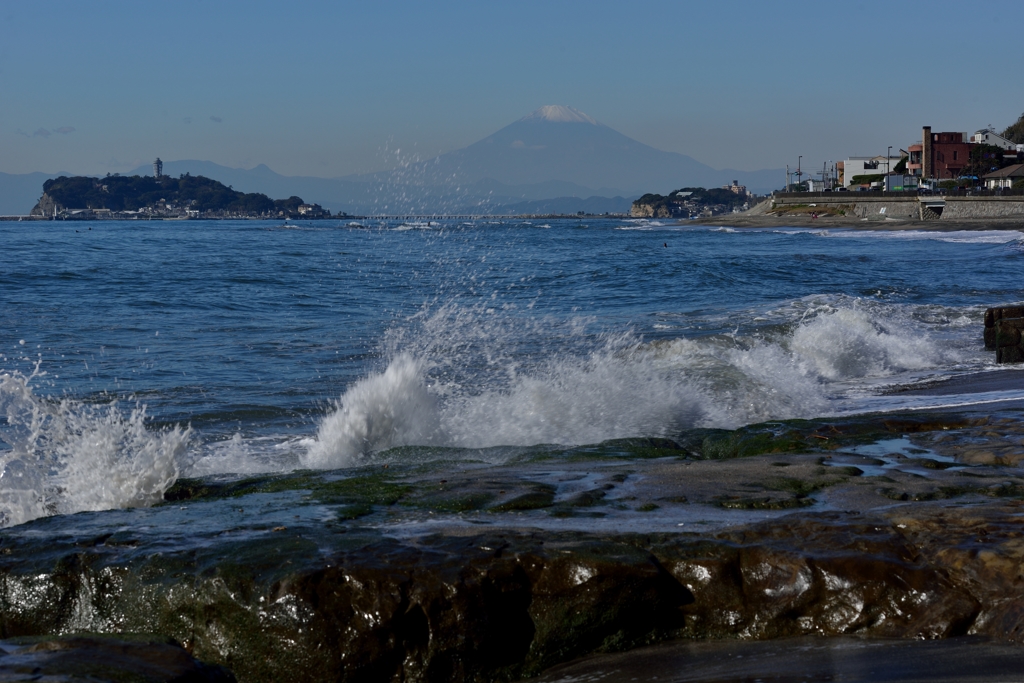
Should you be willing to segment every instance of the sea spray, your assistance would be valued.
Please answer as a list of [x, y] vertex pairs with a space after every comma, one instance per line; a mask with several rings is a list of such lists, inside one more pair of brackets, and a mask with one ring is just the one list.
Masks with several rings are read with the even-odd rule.
[[927, 331], [894, 306], [862, 307], [853, 299], [840, 306], [818, 305], [790, 311], [788, 321], [772, 328], [648, 342], [630, 332], [614, 334], [591, 333], [586, 319], [529, 320], [507, 310], [503, 316], [490, 308], [446, 306], [416, 316], [385, 343], [392, 359], [383, 371], [366, 376], [345, 392], [336, 408], [324, 418], [303, 459], [304, 466], [322, 468], [352, 465], [374, 452], [398, 446], [442, 446], [458, 448], [594, 443], [609, 439], [639, 436], [671, 436], [691, 427], [733, 427], [765, 420], [815, 417], [840, 412], [844, 392], [858, 383], [925, 369], [954, 360], [955, 350], [940, 351]]
[[648, 362], [647, 353], [637, 348], [602, 350], [584, 358], [560, 357], [534, 370], [484, 388], [447, 386], [444, 399], [438, 394], [439, 384], [431, 383], [425, 371], [427, 363], [404, 354], [393, 360], [384, 372], [372, 374], [353, 385], [342, 397], [336, 409], [321, 422], [318, 432], [302, 462], [307, 467], [325, 468], [355, 465], [361, 457], [392, 447], [410, 445], [467, 448], [533, 445], [543, 443], [592, 443], [624, 436], [669, 434], [705, 421], [712, 407], [698, 389], [676, 379], [657, 364]]
[[334, 412], [321, 422], [317, 439], [302, 459], [303, 466], [314, 468], [330, 468], [353, 464], [358, 457], [389, 448], [408, 444], [429, 445], [437, 439], [438, 423], [437, 401], [424, 384], [423, 362], [404, 354], [394, 359], [383, 373], [374, 373], [357, 382], [344, 394]]
[[793, 352], [811, 365], [816, 373], [828, 380], [886, 376], [900, 371], [924, 369], [936, 365], [943, 355], [930, 338], [912, 334], [907, 330], [888, 325], [861, 309], [846, 308], [812, 318], [794, 331], [790, 345]]
[[30, 375], [0, 374], [0, 408], [6, 420], [1, 437], [11, 448], [0, 452], [0, 527], [18, 524], [46, 515], [150, 505], [161, 501], [164, 493], [179, 476], [179, 462], [190, 436], [190, 430], [177, 427], [156, 431], [147, 430], [145, 408], [139, 405], [125, 415], [115, 403], [97, 407], [69, 399], [51, 401], [33, 394]]

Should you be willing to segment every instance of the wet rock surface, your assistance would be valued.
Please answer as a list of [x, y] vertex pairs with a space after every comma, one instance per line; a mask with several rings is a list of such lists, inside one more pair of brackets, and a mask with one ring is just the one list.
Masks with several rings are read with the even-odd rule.
[[153, 637], [116, 638], [91, 635], [77, 636], [30, 638], [0, 641], [0, 681], [39, 681], [47, 683], [69, 683], [80, 681], [119, 683], [233, 683], [237, 679], [223, 667], [207, 665], [195, 660], [179, 645], [165, 638]]
[[681, 683], [816, 682], [961, 683], [973, 681], [989, 683], [1019, 681], [1022, 651], [1019, 647], [978, 638], [966, 637], [940, 641], [902, 641], [852, 637], [828, 638], [802, 637], [775, 641], [748, 642], [743, 641], [691, 642], [666, 644], [619, 654], [599, 655], [580, 662], [558, 667], [537, 679], [537, 683], [611, 683], [638, 682]]
[[1024, 472], [1019, 468], [1020, 418], [1012, 411], [996, 417], [916, 416], [764, 424], [733, 431], [695, 430], [676, 439], [623, 440], [574, 449], [547, 447], [499, 453], [482, 451], [457, 462], [433, 459], [430, 449], [401, 449], [353, 470], [178, 482], [159, 507], [46, 518], [0, 532], [0, 637], [93, 633], [156, 633], [173, 638], [198, 659], [227, 667], [242, 681], [513, 681], [593, 653], [622, 651], [668, 640], [771, 639], [816, 635], [926, 639], [983, 636], [1012, 643], [1024, 639]]

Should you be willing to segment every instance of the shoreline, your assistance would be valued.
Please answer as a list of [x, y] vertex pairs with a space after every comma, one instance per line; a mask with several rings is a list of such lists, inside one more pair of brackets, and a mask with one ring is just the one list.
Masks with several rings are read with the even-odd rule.
[[692, 221], [678, 221], [678, 225], [692, 225], [739, 228], [778, 228], [785, 227], [825, 229], [829, 228], [874, 231], [891, 231], [914, 230], [942, 232], [965, 231], [1002, 230], [1024, 231], [1024, 218], [1000, 218], [937, 220], [926, 220], [862, 219], [843, 216], [823, 216], [813, 219], [808, 216], [798, 215], [772, 216], [768, 215], [731, 214]]

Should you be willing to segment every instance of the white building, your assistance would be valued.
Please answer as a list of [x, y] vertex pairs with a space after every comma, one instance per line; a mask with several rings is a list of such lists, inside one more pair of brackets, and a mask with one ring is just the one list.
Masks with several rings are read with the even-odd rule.
[[999, 135], [990, 129], [981, 129], [971, 136], [970, 141], [977, 144], [985, 144], [999, 147], [1007, 151], [1017, 152], [1024, 151], [1024, 145], [1015, 143]]
[[849, 188], [852, 184], [852, 180], [855, 176], [883, 174], [893, 171], [902, 157], [888, 157], [881, 155], [872, 157], [853, 157], [846, 159], [843, 163], [843, 186]]
[[992, 189], [1011, 188], [1014, 182], [1024, 179], [1024, 164], [1017, 164], [996, 171], [983, 176], [987, 189]]

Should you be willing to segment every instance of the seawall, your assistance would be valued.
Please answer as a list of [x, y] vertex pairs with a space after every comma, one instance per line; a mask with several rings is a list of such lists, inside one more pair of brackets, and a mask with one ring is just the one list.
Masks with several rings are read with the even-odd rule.
[[771, 198], [772, 210], [784, 210], [788, 208], [815, 206], [821, 207], [823, 211], [830, 207], [843, 208], [847, 214], [863, 219], [930, 220], [953, 220], [999, 218], [1024, 218], [1024, 196], [972, 196], [910, 195], [874, 193], [778, 193]]

